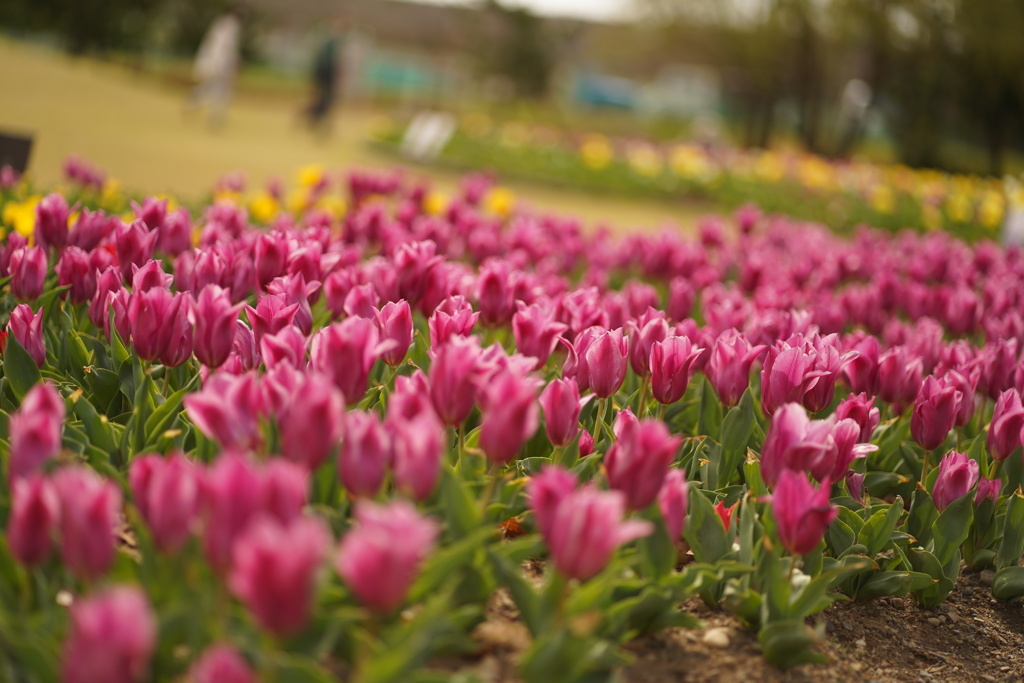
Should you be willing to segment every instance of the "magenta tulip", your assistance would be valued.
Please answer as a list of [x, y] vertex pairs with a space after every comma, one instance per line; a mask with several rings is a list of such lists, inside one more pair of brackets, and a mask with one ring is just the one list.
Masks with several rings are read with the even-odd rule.
[[351, 411], [344, 416], [344, 436], [338, 457], [338, 472], [341, 482], [352, 497], [374, 497], [380, 490], [392, 457], [392, 432], [383, 426], [376, 414], [359, 411]]
[[609, 486], [623, 493], [628, 507], [633, 510], [643, 510], [655, 500], [668, 472], [668, 468], [679, 448], [681, 437], [670, 435], [663, 421], [650, 419], [638, 421], [628, 409], [619, 413], [614, 426], [615, 441], [605, 456], [605, 464]]
[[387, 342], [381, 343], [376, 325], [370, 320], [362, 318], [350, 318], [321, 329], [313, 338], [310, 355], [312, 367], [328, 375], [342, 393], [348, 405], [354, 405], [363, 399], [367, 391], [369, 374], [380, 353], [389, 349], [394, 344]]
[[403, 501], [394, 501], [384, 506], [362, 501], [355, 506], [355, 524], [341, 542], [335, 561], [335, 569], [360, 602], [374, 612], [381, 614], [391, 613], [404, 602], [408, 591], [419, 572], [420, 565], [432, 551], [439, 532], [439, 525], [431, 518], [421, 516], [411, 504]]
[[167, 457], [156, 455], [136, 456], [132, 461], [129, 472], [129, 482], [135, 504], [150, 530], [157, 548], [164, 553], [176, 553], [189, 538], [199, 508], [200, 484], [200, 472], [183, 454], [177, 453]]
[[40, 308], [34, 315], [28, 304], [18, 304], [12, 311], [8, 325], [8, 332], [29, 354], [37, 366], [41, 368], [45, 365], [46, 357], [46, 350], [42, 327], [43, 321], [44, 309]]
[[43, 198], [35, 207], [35, 241], [44, 250], [51, 248], [58, 250], [64, 247], [68, 239], [68, 224], [71, 211], [64, 196], [58, 193], [52, 193]]
[[772, 493], [771, 502], [772, 513], [775, 519], [780, 542], [786, 550], [795, 555], [804, 555], [810, 553], [821, 541], [827, 528], [839, 513], [829, 502], [829, 487], [824, 485], [816, 489], [802, 473], [786, 470], [781, 473]]
[[58, 453], [61, 447], [63, 424], [66, 412], [64, 400], [51, 383], [43, 382], [32, 387], [27, 393], [18, 410], [10, 417], [8, 427], [10, 448], [9, 452], [8, 477], [10, 481], [26, 476], [42, 468], [45, 462]]
[[600, 398], [608, 398], [617, 392], [624, 381], [627, 367], [628, 339], [624, 337], [621, 328], [610, 331], [604, 331], [597, 335], [586, 351], [586, 360], [588, 369], [590, 388]]
[[540, 396], [539, 402], [544, 412], [546, 434], [553, 445], [560, 447], [565, 446], [572, 442], [580, 430], [579, 419], [581, 409], [594, 396], [590, 395], [581, 400], [579, 390], [575, 380], [571, 379], [555, 379], [546, 386]]
[[417, 501], [426, 501], [436, 488], [442, 469], [442, 461], [445, 444], [442, 426], [431, 408], [430, 412], [424, 412], [413, 418], [393, 419], [390, 414], [386, 425], [392, 434], [393, 445], [392, 462], [394, 483], [396, 488]]
[[576, 490], [578, 483], [576, 476], [567, 470], [551, 465], [545, 465], [539, 474], [532, 476], [527, 486], [527, 501], [532, 511], [537, 529], [546, 538], [551, 535], [555, 511], [564, 499]]
[[761, 476], [770, 487], [775, 486], [784, 470], [802, 473], [814, 470], [830, 472], [838, 450], [833, 434], [834, 424], [828, 421], [813, 421], [809, 419], [803, 406], [795, 403], [787, 403], [777, 409], [766, 434], [760, 457]]
[[286, 525], [271, 517], [261, 516], [251, 524], [235, 543], [228, 583], [231, 590], [250, 610], [262, 628], [277, 636], [293, 635], [308, 622], [315, 590], [317, 569], [325, 557], [331, 541], [328, 533], [322, 522], [313, 518], [299, 518]]
[[991, 423], [986, 438], [986, 443], [989, 454], [994, 460], [1001, 461], [1006, 459], [1016, 451], [1021, 446], [1024, 429], [1024, 408], [1020, 395], [1016, 389], [1008, 389], [1000, 395], [995, 407]]
[[704, 353], [704, 349], [694, 348], [689, 339], [685, 337], [671, 336], [662, 341], [654, 343], [650, 350], [650, 368], [652, 393], [657, 402], [668, 405], [679, 401], [685, 393], [694, 370], [694, 365], [698, 358]]
[[403, 300], [398, 302], [389, 302], [378, 311], [375, 311], [375, 320], [382, 340], [392, 342], [393, 346], [382, 354], [382, 360], [391, 367], [395, 367], [402, 363], [413, 341], [413, 325], [411, 309], [407, 301]]
[[211, 369], [219, 368], [227, 359], [233, 347], [236, 323], [242, 304], [233, 305], [227, 291], [216, 285], [209, 285], [200, 291], [194, 305], [188, 308], [195, 326], [193, 350], [197, 359]]
[[963, 394], [951, 383], [939, 380], [932, 376], [928, 376], [918, 392], [911, 418], [911, 433], [915, 440], [928, 451], [935, 450], [944, 442], [949, 432], [953, 428]]
[[247, 662], [237, 651], [234, 647], [228, 644], [217, 644], [207, 648], [191, 667], [186, 677], [187, 683], [257, 683], [257, 678]]
[[670, 538], [674, 541], [680, 540], [683, 532], [685, 520], [687, 515], [689, 490], [685, 472], [680, 469], [670, 469], [658, 495], [658, 504]]
[[72, 305], [79, 305], [92, 299], [95, 294], [97, 285], [96, 272], [92, 265], [88, 253], [77, 247], [69, 246], [61, 255], [56, 268], [59, 286], [71, 286], [65, 294]]
[[[302, 465], [311, 471], [317, 468], [336, 447], [341, 436], [345, 409], [344, 399], [339, 391], [326, 377], [314, 373], [303, 377], [296, 389], [293, 400], [287, 403], [279, 417], [282, 453], [289, 460]], [[264, 337], [265, 344], [272, 337]]]
[[431, 398], [437, 414], [445, 424], [454, 426], [462, 423], [469, 417], [477, 398], [477, 384], [480, 374], [478, 364], [482, 352], [476, 339], [454, 336], [444, 345], [431, 351], [433, 356], [429, 372]]
[[749, 385], [751, 367], [766, 347], [762, 345], [752, 346], [746, 337], [734, 330], [727, 330], [718, 336], [711, 351], [705, 370], [709, 382], [724, 405], [731, 407], [736, 405]]
[[33, 566], [41, 564], [50, 557], [53, 546], [53, 538], [59, 519], [60, 511], [59, 500], [51, 482], [41, 475], [35, 474], [13, 480], [11, 487], [11, 508], [7, 531], [7, 544], [11, 554], [17, 561], [26, 566]]
[[69, 631], [63, 646], [61, 667], [63, 683], [141, 683], [149, 679], [150, 661], [157, 639], [157, 621], [145, 595], [136, 586], [115, 586], [76, 600], [70, 610]]
[[940, 460], [939, 471], [932, 490], [933, 503], [940, 512], [944, 510], [955, 501], [967, 495], [979, 479], [979, 464], [965, 453], [951, 451]]
[[59, 500], [60, 510], [61, 559], [73, 574], [85, 580], [97, 579], [109, 570], [115, 559], [115, 534], [122, 501], [119, 487], [97, 474], [90, 468], [76, 465], [60, 469], [52, 478], [54, 489]]
[[544, 365], [558, 344], [559, 337], [567, 330], [568, 326], [555, 320], [555, 312], [551, 308], [536, 304], [527, 306], [519, 302], [519, 310], [512, 316], [512, 327], [517, 349], [520, 354], [536, 359], [535, 369]]

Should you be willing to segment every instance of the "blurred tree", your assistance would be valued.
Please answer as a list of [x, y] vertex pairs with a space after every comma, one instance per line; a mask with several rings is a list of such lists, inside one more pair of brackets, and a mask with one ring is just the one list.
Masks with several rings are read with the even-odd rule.
[[486, 0], [483, 7], [488, 20], [485, 30], [481, 32], [484, 42], [481, 46], [480, 63], [484, 72], [506, 78], [517, 97], [537, 99], [546, 97], [549, 91], [554, 58], [550, 37], [546, 34], [542, 20], [525, 8], [504, 6], [496, 0]]

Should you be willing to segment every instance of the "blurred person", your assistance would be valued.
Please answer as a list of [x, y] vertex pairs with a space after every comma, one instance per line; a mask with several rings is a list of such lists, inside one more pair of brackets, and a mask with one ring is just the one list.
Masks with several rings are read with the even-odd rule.
[[316, 50], [311, 69], [312, 98], [307, 107], [303, 110], [302, 115], [310, 129], [323, 135], [328, 134], [330, 129], [330, 114], [343, 88], [343, 80], [345, 76], [345, 50], [349, 24], [347, 17], [342, 16], [336, 18], [328, 24], [326, 33]]
[[186, 111], [194, 110], [204, 105], [208, 106], [208, 118], [211, 128], [218, 129], [224, 124], [233, 89], [234, 78], [239, 67], [243, 9], [239, 6], [235, 6], [214, 20], [204, 37], [196, 56], [193, 73], [198, 85], [191, 91]]

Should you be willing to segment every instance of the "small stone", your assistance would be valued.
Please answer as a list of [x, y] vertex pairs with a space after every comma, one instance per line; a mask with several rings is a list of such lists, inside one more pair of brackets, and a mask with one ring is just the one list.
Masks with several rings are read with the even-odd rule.
[[970, 586], [966, 586], [962, 589], [962, 593], [966, 596], [973, 595], [974, 591], [974, 588]]
[[942, 622], [937, 618], [930, 618], [926, 621], [930, 624], [934, 626], [940, 626]]
[[864, 665], [860, 662], [853, 662], [851, 665], [851, 669], [856, 672], [861, 672], [864, 667]]
[[982, 585], [991, 586], [995, 573], [993, 570], [985, 570], [979, 573], [979, 577]]
[[945, 624], [947, 621], [947, 617], [944, 615], [940, 615], [938, 618], [939, 621], [943, 624]]
[[725, 627], [717, 627], [709, 629], [704, 635], [703, 642], [708, 646], [721, 649], [728, 648], [730, 644], [730, 640], [729, 629]]
[[953, 624], [957, 623], [960, 619], [959, 613], [956, 611], [951, 609], [947, 615], [949, 619]]
[[867, 645], [866, 640], [862, 638], [855, 641], [855, 643], [856, 647], [860, 649], [865, 649]]

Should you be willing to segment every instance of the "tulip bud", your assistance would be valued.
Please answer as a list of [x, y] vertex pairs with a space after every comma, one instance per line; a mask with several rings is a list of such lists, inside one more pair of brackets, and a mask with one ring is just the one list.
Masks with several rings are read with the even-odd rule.
[[24, 566], [33, 566], [41, 564], [50, 556], [52, 549], [52, 539], [60, 514], [59, 501], [51, 482], [40, 475], [35, 474], [13, 480], [11, 487], [11, 509], [7, 532], [7, 543], [12, 556]]
[[586, 351], [586, 361], [588, 370], [590, 387], [599, 398], [608, 398], [617, 392], [622, 385], [625, 378], [627, 363], [628, 339], [623, 336], [621, 328], [610, 331], [603, 331], [596, 336]]
[[45, 364], [46, 356], [45, 342], [42, 329], [44, 309], [40, 308], [38, 312], [34, 314], [28, 304], [18, 304], [14, 309], [11, 314], [8, 326], [8, 331], [29, 354], [38, 367], [42, 368]]
[[500, 465], [506, 465], [512, 461], [524, 444], [535, 432], [539, 423], [536, 384], [532, 379], [519, 377], [511, 371], [500, 372], [489, 381], [484, 393], [479, 445], [489, 460]]
[[158, 260], [148, 260], [146, 264], [140, 267], [135, 265], [132, 266], [132, 290], [135, 292], [141, 292], [156, 288], [169, 289], [174, 280], [174, 276], [164, 272], [162, 268], [162, 262]]
[[1021, 446], [1024, 427], [1024, 407], [1019, 393], [1014, 389], [1008, 389], [1000, 395], [995, 407], [991, 423], [986, 438], [986, 443], [989, 454], [994, 460], [1001, 461], [1006, 459], [1011, 455]]
[[598, 574], [608, 563], [615, 549], [619, 546], [641, 537], [649, 535], [653, 530], [653, 524], [642, 520], [623, 520], [626, 503], [624, 494], [617, 491], [600, 491], [588, 485], [564, 496], [553, 512], [545, 539], [552, 556], [555, 569], [568, 578], [584, 581]]
[[477, 399], [477, 381], [479, 376], [478, 361], [481, 355], [481, 350], [475, 338], [453, 337], [444, 345], [432, 351], [433, 359], [429, 371], [431, 398], [438, 415], [445, 424], [454, 426], [463, 423], [469, 416]]
[[211, 285], [201, 289], [194, 305], [188, 308], [195, 326], [194, 337], [194, 352], [197, 359], [211, 369], [219, 368], [227, 359], [233, 347], [236, 323], [242, 305], [232, 305], [227, 291], [216, 285]]
[[[315, 470], [328, 456], [336, 446], [342, 432], [342, 423], [345, 413], [344, 398], [328, 378], [315, 374], [305, 375], [295, 393], [296, 400], [287, 403], [279, 419], [283, 455], [289, 460], [303, 465], [310, 471]], [[272, 338], [265, 337], [264, 342]]]
[[342, 483], [352, 497], [373, 497], [379, 492], [384, 480], [387, 468], [391, 461], [392, 447], [390, 430], [385, 429], [376, 414], [358, 411], [353, 411], [345, 414], [345, 434], [338, 458], [338, 473]]
[[851, 394], [837, 405], [835, 414], [837, 419], [853, 419], [860, 427], [859, 442], [870, 442], [873, 432], [880, 422], [880, 409], [874, 406], [875, 397], [868, 398], [866, 394], [861, 393], [856, 395]]
[[392, 347], [390, 343], [381, 344], [376, 326], [372, 321], [362, 318], [349, 318], [343, 321], [321, 329], [313, 338], [310, 357], [312, 367], [328, 375], [342, 393], [348, 405], [354, 405], [363, 399], [367, 391], [369, 374], [380, 353]]
[[480, 270], [478, 282], [478, 300], [480, 313], [485, 323], [490, 326], [501, 326], [507, 323], [512, 317], [514, 306], [512, 292], [509, 286], [510, 269], [507, 263], [492, 260], [487, 262]]
[[979, 480], [976, 494], [974, 502], [976, 506], [981, 504], [982, 501], [987, 498], [991, 500], [993, 504], [997, 503], [1002, 486], [1002, 482], [1001, 478], [991, 479], [982, 476]]
[[446, 344], [452, 336], [469, 337], [480, 315], [478, 312], [474, 312], [472, 308], [462, 296], [453, 296], [438, 306], [428, 320], [431, 348], [438, 348]]
[[392, 459], [393, 475], [395, 487], [417, 501], [425, 501], [434, 491], [441, 473], [444, 444], [442, 426], [431, 408], [430, 412], [424, 412], [413, 418], [394, 419], [389, 415], [387, 426], [392, 432], [393, 446]]
[[12, 295], [20, 302], [33, 302], [43, 293], [48, 266], [45, 251], [41, 248], [24, 247], [15, 251], [11, 254], [9, 267], [11, 279], [10, 284]]
[[316, 572], [326, 553], [331, 539], [322, 522], [312, 518], [299, 518], [286, 525], [270, 517], [261, 516], [240, 536], [234, 546], [231, 569], [228, 579], [229, 588], [251, 611], [262, 628], [278, 636], [294, 634], [302, 628], [308, 620], [315, 589]]
[[667, 405], [679, 401], [685, 393], [694, 370], [694, 363], [704, 353], [704, 349], [693, 348], [688, 338], [674, 336], [653, 344], [650, 351], [650, 365], [652, 394], [658, 402]]
[[380, 301], [380, 297], [372, 282], [353, 286], [348, 292], [345, 298], [343, 308], [348, 317], [359, 317], [374, 320], [376, 312], [376, 308]]
[[133, 266], [142, 266], [152, 258], [158, 235], [156, 231], [150, 231], [142, 221], [136, 220], [128, 226], [122, 226], [118, 231], [116, 239], [117, 260], [121, 275], [123, 281], [130, 281], [133, 274]]
[[771, 504], [772, 512], [776, 522], [780, 542], [786, 550], [795, 555], [804, 555], [812, 551], [821, 541], [827, 528], [839, 513], [829, 502], [829, 486], [814, 487], [802, 473], [785, 470], [780, 475], [772, 495]]
[[979, 464], [965, 453], [951, 451], [943, 457], [939, 465], [939, 471], [932, 490], [933, 503], [940, 512], [944, 510], [951, 504], [969, 493], [979, 479]]
[[264, 335], [260, 341], [260, 349], [262, 358], [267, 370], [273, 370], [283, 364], [297, 369], [306, 367], [306, 355], [307, 339], [296, 326], [286, 326], [277, 333]]
[[666, 312], [671, 319], [677, 321], [681, 321], [685, 319], [689, 316], [696, 298], [696, 293], [691, 282], [685, 278], [681, 277], [676, 277], [671, 280], [669, 284], [669, 291], [668, 300], [666, 304]]
[[262, 234], [256, 239], [254, 260], [257, 279], [261, 286], [265, 286], [273, 280], [284, 273], [288, 248], [287, 240], [277, 233]]
[[706, 366], [707, 379], [724, 405], [731, 407], [736, 405], [749, 385], [751, 367], [766, 347], [762, 345], [752, 346], [746, 337], [734, 330], [726, 330], [716, 339]]
[[770, 415], [781, 406], [789, 402], [803, 403], [805, 394], [818, 381], [819, 375], [814, 371], [815, 355], [800, 347], [781, 348], [770, 347], [761, 372], [762, 384], [762, 406], [766, 414]]
[[10, 418], [8, 427], [10, 444], [8, 478], [12, 482], [21, 477], [26, 476], [42, 468], [45, 462], [57, 454], [61, 447], [63, 424], [66, 412], [64, 400], [52, 384], [47, 381], [32, 387], [27, 393], [20, 407]]
[[246, 305], [245, 308], [247, 316], [254, 332], [257, 345], [265, 334], [275, 334], [292, 323], [299, 307], [298, 303], [287, 303], [285, 295], [274, 294], [261, 297], [258, 302], [256, 308]]
[[412, 313], [408, 302], [403, 300], [398, 302], [389, 302], [381, 309], [375, 312], [375, 320], [382, 340], [393, 342], [394, 346], [382, 354], [382, 360], [391, 367], [395, 367], [402, 363], [413, 341], [413, 328]]
[[834, 425], [828, 421], [810, 421], [803, 406], [789, 402], [780, 407], [773, 416], [760, 455], [761, 476], [770, 487], [775, 486], [784, 470], [802, 473], [809, 471], [828, 472], [839, 451], [833, 435]]
[[681, 442], [681, 437], [670, 435], [664, 423], [658, 420], [644, 420], [639, 422], [629, 409], [619, 413], [614, 426], [615, 442], [604, 457], [609, 487], [624, 493], [627, 506], [634, 511], [644, 509], [655, 500], [667, 474], [669, 465], [674, 458]]
[[74, 305], [78, 305], [90, 300], [95, 295], [97, 283], [95, 271], [91, 265], [89, 255], [78, 247], [70, 246], [62, 254], [56, 268], [59, 286], [71, 286], [66, 294], [69, 301]]
[[930, 375], [924, 382], [918, 392], [911, 418], [911, 432], [915, 440], [925, 449], [930, 451], [940, 447], [953, 427], [963, 394], [950, 383], [941, 381]]
[[68, 241], [68, 224], [70, 209], [64, 196], [58, 193], [52, 193], [43, 198], [35, 207], [36, 220], [35, 229], [35, 241], [44, 251], [50, 247], [60, 251]]
[[564, 499], [576, 490], [578, 483], [576, 476], [570, 472], [557, 466], [545, 465], [540, 473], [531, 477], [527, 489], [527, 500], [532, 511], [537, 529], [546, 538], [551, 535], [555, 511]]
[[142, 517], [148, 526], [158, 549], [166, 553], [175, 553], [184, 545], [190, 533], [198, 510], [200, 489], [199, 470], [181, 454], [175, 454], [165, 458], [159, 455], [136, 456], [133, 460], [129, 472], [129, 481], [134, 501]]
[[226, 644], [219, 644], [208, 647], [190, 669], [186, 679], [190, 683], [257, 683], [256, 676], [250, 667], [233, 646]]
[[663, 518], [670, 538], [675, 541], [681, 538], [687, 513], [689, 491], [685, 471], [678, 469], [670, 469], [667, 475], [658, 496], [659, 509]]
[[191, 358], [194, 344], [194, 334], [191, 319], [191, 298], [186, 293], [176, 293], [175, 298], [180, 302], [171, 318], [166, 321], [166, 344], [156, 358], [167, 368], [179, 367]]
[[630, 346], [629, 355], [630, 365], [638, 377], [646, 377], [650, 371], [650, 358], [652, 347], [670, 336], [670, 330], [667, 322], [661, 313], [661, 316], [654, 315], [641, 324], [633, 323], [629, 324], [630, 334]]
[[201, 391], [186, 395], [184, 401], [187, 416], [204, 434], [214, 439], [223, 447], [253, 448], [261, 442], [259, 417], [263, 412], [263, 400], [254, 374], [235, 376], [221, 372], [211, 377]]
[[52, 478], [60, 506], [61, 559], [71, 572], [78, 577], [87, 580], [96, 579], [108, 571], [112, 565], [115, 557], [115, 532], [122, 501], [120, 489], [114, 484], [83, 465], [61, 468]]
[[580, 431], [579, 420], [581, 409], [593, 396], [588, 396], [586, 400], [581, 400], [576, 382], [572, 379], [557, 379], [550, 382], [541, 393], [540, 403], [545, 415], [545, 427], [547, 435], [552, 444], [559, 447], [567, 446], [572, 441]]
[[579, 449], [580, 453], [579, 454], [581, 458], [590, 455], [594, 453], [595, 443], [594, 437], [584, 428], [580, 430]]
[[419, 567], [432, 551], [440, 528], [433, 519], [421, 516], [411, 504], [403, 501], [394, 501], [384, 506], [362, 501], [355, 505], [355, 524], [341, 542], [335, 561], [335, 569], [361, 603], [378, 614], [390, 614], [404, 602], [408, 591], [419, 572]]
[[145, 595], [136, 587], [121, 584], [76, 600], [70, 609], [70, 628], [62, 650], [62, 682], [67, 683], [141, 683], [149, 679], [150, 661], [157, 640], [157, 622]]
[[536, 359], [535, 369], [541, 368], [545, 364], [558, 343], [558, 339], [568, 329], [567, 325], [555, 321], [555, 312], [550, 308], [544, 307], [538, 304], [527, 306], [520, 303], [519, 311], [513, 315], [512, 324], [516, 347], [519, 353]]
[[110, 304], [114, 293], [121, 290], [120, 272], [114, 267], [108, 267], [107, 269], [98, 271], [96, 280], [97, 284], [95, 293], [91, 300], [88, 313], [90, 322], [98, 329], [103, 330], [105, 337], [110, 340], [109, 319]]

